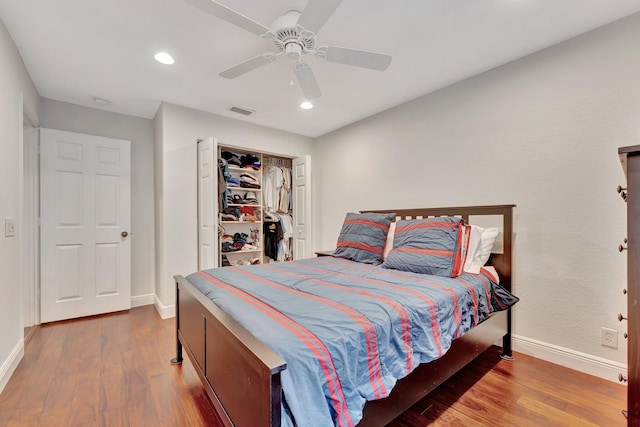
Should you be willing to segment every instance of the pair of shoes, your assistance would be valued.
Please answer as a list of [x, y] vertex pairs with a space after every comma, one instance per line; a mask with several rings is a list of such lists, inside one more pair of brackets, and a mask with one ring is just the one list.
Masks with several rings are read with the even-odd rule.
[[248, 237], [249, 236], [245, 233], [235, 233], [233, 237], [235, 247], [236, 246], [243, 247], [245, 244]]
[[221, 247], [222, 252], [232, 252], [239, 251], [241, 248], [236, 247], [234, 244], [227, 242], [223, 242], [222, 245], [222, 249]]

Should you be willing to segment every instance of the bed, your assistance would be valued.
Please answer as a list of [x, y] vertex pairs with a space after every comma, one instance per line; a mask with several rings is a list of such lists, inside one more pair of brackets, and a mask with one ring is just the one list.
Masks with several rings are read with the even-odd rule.
[[[512, 290], [513, 205], [465, 207], [363, 211], [374, 215], [392, 212], [397, 220], [457, 217], [470, 224], [488, 217], [499, 222], [501, 253], [492, 253], [490, 262], [500, 277], [500, 286], [496, 286], [482, 274], [461, 276], [452, 284], [411, 272], [405, 273], [337, 258], [319, 258], [275, 265], [217, 269], [192, 274], [187, 278], [176, 275], [176, 358], [171, 362], [180, 364], [185, 350], [197, 372], [217, 412], [225, 425], [250, 426], [312, 425], [302, 419], [300, 410], [313, 413], [314, 394], [322, 386], [332, 398], [326, 400], [335, 423], [339, 425], [383, 426], [395, 418], [496, 342], [502, 341], [503, 357], [511, 358], [511, 308], [495, 311], [501, 304], [493, 301], [494, 289]], [[407, 347], [406, 325], [384, 329], [390, 340], [368, 341], [360, 347], [348, 347], [366, 365], [361, 371], [347, 360], [331, 354], [326, 360], [354, 375], [354, 379], [341, 380], [319, 386], [306, 380], [313, 375], [300, 374], [300, 366], [312, 365], [310, 369], [326, 374], [327, 369], [322, 346], [314, 359], [298, 359], [296, 347], [311, 347], [305, 337], [299, 338], [301, 327], [284, 323], [298, 309], [297, 316], [306, 317], [311, 331], [316, 324], [323, 326], [333, 319], [348, 329], [347, 317], [361, 325], [369, 320], [359, 318], [373, 306], [381, 306], [402, 320], [421, 316], [429, 309], [397, 308], [382, 293], [371, 296], [372, 288], [377, 292], [393, 288], [421, 305], [442, 298], [432, 293], [437, 287], [447, 299], [450, 294], [460, 306], [474, 306], [471, 314], [465, 313], [456, 323], [433, 327], [439, 334], [426, 331], [420, 336], [421, 328], [411, 325], [411, 348]], [[323, 293], [300, 305], [297, 299], [302, 288], [308, 300], [311, 287], [328, 293], [341, 292], [328, 319], [315, 319], [319, 305], [326, 306]], [[460, 285], [467, 294], [476, 281], [480, 298], [455, 296], [451, 289]], [[398, 350], [407, 364], [383, 361], [371, 357], [386, 358], [386, 354], [405, 345], [404, 350]], [[381, 328], [373, 319], [371, 328], [355, 328], [366, 341], [369, 329], [380, 335]], [[243, 318], [247, 306], [236, 306], [236, 300], [253, 305], [260, 311]], [[343, 398], [349, 403], [359, 396], [364, 409], [340, 406]], [[434, 281], [433, 289], [429, 288], [428, 298], [417, 293], [425, 281]], [[286, 345], [271, 341], [272, 336], [292, 332]], [[371, 302], [350, 297], [356, 294], [366, 294]], [[353, 292], [352, 281], [364, 286]], [[265, 298], [256, 303], [250, 294]], [[434, 340], [435, 346], [419, 345]], [[327, 342], [341, 341], [341, 336]], [[273, 308], [276, 315], [266, 313]], [[398, 344], [384, 346], [387, 341]], [[301, 398], [309, 394], [311, 401]]]

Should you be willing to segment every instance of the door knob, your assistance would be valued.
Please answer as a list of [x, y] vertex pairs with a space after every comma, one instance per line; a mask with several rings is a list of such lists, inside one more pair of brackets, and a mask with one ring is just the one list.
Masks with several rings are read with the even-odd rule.
[[128, 236], [128, 232], [126, 231], [122, 231], [121, 234], [122, 237], [125, 238]]

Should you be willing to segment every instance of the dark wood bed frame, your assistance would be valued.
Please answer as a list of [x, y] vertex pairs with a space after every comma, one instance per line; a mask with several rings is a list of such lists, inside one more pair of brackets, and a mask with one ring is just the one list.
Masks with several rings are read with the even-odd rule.
[[[243, 427], [280, 426], [281, 414], [281, 393], [280, 372], [287, 368], [284, 360], [200, 292], [182, 276], [176, 276], [176, 320], [177, 356], [171, 363], [180, 364], [185, 350], [201, 380], [214, 407], [225, 425]], [[398, 381], [388, 398], [369, 402], [365, 405], [363, 418], [357, 426], [383, 426], [401, 414], [502, 338], [504, 358], [511, 359], [511, 309], [494, 314], [463, 336], [455, 340], [447, 353], [439, 359], [419, 366], [410, 375]], [[491, 263], [500, 274], [502, 287], [512, 290], [513, 205], [386, 210], [371, 210], [362, 212], [395, 212], [399, 219], [423, 218], [437, 216], [460, 216], [469, 222], [469, 216], [502, 216], [503, 254], [492, 254]]]

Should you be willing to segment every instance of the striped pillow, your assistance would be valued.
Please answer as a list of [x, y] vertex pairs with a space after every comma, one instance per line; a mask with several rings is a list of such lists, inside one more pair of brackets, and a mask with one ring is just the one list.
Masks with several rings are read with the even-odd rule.
[[378, 264], [381, 262], [387, 235], [390, 223], [396, 215], [393, 213], [386, 214], [370, 213], [359, 214], [353, 213], [348, 213], [344, 221], [337, 243], [337, 248], [333, 254], [334, 257], [344, 258], [359, 262], [371, 264]]
[[398, 221], [395, 230], [393, 248], [382, 265], [383, 268], [395, 269], [404, 271], [449, 277], [456, 277], [462, 273], [464, 240], [466, 229], [462, 219], [453, 217], [437, 217], [424, 219]]

